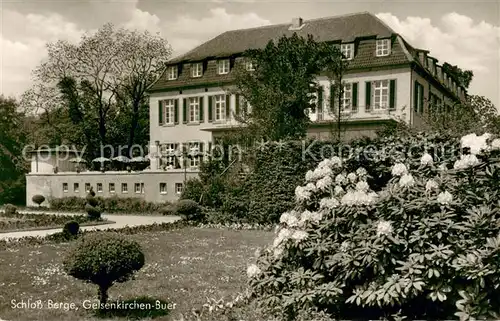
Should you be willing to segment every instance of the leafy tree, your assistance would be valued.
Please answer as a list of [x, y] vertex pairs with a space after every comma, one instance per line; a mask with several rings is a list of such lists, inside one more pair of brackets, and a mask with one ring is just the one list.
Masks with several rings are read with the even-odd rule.
[[290, 37], [284, 36], [275, 42], [270, 41], [264, 49], [255, 49], [247, 50], [242, 56], [256, 64], [256, 71], [248, 72], [241, 69], [237, 74], [235, 84], [236, 90], [251, 106], [250, 113], [243, 105], [242, 115], [239, 120], [247, 125], [247, 131], [253, 133], [254, 138], [273, 140], [304, 138], [310, 122], [308, 111], [317, 108], [313, 99], [319, 88], [315, 77], [323, 72], [330, 70], [332, 79], [341, 68], [341, 53], [331, 45], [315, 42], [312, 36], [304, 38], [295, 34]]
[[457, 83], [466, 88], [469, 88], [469, 86], [474, 76], [473, 71], [469, 70], [463, 70], [457, 66], [456, 65], [452, 65], [446, 62], [445, 62], [442, 67], [443, 71], [444, 71], [454, 79]]
[[13, 98], [7, 98], [0, 94], [0, 189], [0, 204], [5, 203], [13, 203], [22, 204], [25, 200], [24, 174], [27, 170], [28, 165], [23, 156], [23, 151], [26, 141], [26, 133], [24, 123], [24, 115], [19, 110], [17, 101]]

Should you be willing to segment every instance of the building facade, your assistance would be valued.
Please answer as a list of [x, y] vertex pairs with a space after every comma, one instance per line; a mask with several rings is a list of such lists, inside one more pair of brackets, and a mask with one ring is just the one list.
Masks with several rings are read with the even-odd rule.
[[[344, 139], [348, 140], [367, 136], [371, 137], [388, 122], [403, 121], [413, 127], [424, 126], [423, 115], [432, 107], [449, 111], [466, 98], [466, 92], [438, 63], [426, 50], [414, 48], [398, 34], [374, 15], [365, 12], [355, 14], [310, 20], [294, 19], [290, 23], [238, 30], [228, 31], [204, 43], [185, 54], [170, 61], [164, 73], [149, 89], [150, 101], [150, 169], [139, 172], [101, 173], [97, 172], [58, 174], [47, 172], [30, 173], [27, 177], [28, 191], [27, 202], [32, 205], [31, 198], [34, 194], [49, 190], [53, 197], [84, 195], [82, 186], [94, 186], [94, 190], [102, 190], [103, 196], [114, 195], [128, 196], [132, 194], [150, 201], [171, 201], [177, 198], [186, 177], [195, 177], [205, 154], [210, 151], [214, 140], [220, 133], [238, 128], [237, 115], [252, 108], [239, 95], [231, 93], [231, 84], [237, 69], [242, 67], [251, 73], [255, 68], [251, 61], [245, 60], [241, 55], [248, 49], [260, 49], [265, 47], [269, 41], [296, 33], [300, 36], [312, 35], [316, 41], [329, 43], [338, 47], [348, 62], [348, 69], [343, 78], [343, 91], [341, 107], [343, 120]], [[312, 122], [307, 135], [320, 139], [328, 139], [332, 134], [332, 122], [336, 117], [329, 112], [328, 104], [331, 97], [330, 83], [325, 75], [316, 75], [321, 88], [316, 98], [317, 109], [309, 114]], [[122, 193], [121, 184], [128, 184], [130, 189], [128, 193]]]

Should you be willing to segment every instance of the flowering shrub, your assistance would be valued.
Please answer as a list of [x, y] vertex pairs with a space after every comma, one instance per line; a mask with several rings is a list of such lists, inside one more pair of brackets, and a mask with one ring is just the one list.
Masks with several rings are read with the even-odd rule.
[[[296, 187], [295, 194], [296, 207], [281, 216], [273, 244], [256, 256], [256, 261], [247, 271], [253, 296], [262, 308], [283, 320], [297, 320], [303, 311], [314, 311], [324, 313], [335, 319], [374, 319], [396, 317], [415, 319], [485, 318], [497, 320], [500, 316], [500, 234], [500, 201], [498, 187], [500, 179], [500, 144], [488, 134], [480, 136], [474, 134], [463, 137], [459, 143], [467, 154], [438, 155], [422, 152], [412, 158], [393, 157], [390, 166], [386, 163], [368, 164], [369, 171], [363, 167], [353, 168], [350, 160], [334, 157], [323, 160], [314, 170], [306, 172], [304, 185]], [[374, 178], [369, 172], [390, 178], [375, 188]]]

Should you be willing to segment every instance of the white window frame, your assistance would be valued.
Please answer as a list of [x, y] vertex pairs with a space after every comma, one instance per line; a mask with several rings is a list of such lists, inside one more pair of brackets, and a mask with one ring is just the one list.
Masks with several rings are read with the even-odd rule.
[[192, 123], [199, 123], [200, 121], [200, 97], [192, 97], [188, 98], [189, 102], [188, 101], [189, 115], [189, 122]]
[[134, 191], [136, 194], [140, 194], [141, 192], [141, 187], [140, 183], [135, 183], [134, 186]]
[[103, 188], [102, 183], [97, 183], [96, 186], [96, 192], [101, 193], [103, 192]]
[[248, 71], [253, 71], [257, 70], [255, 68], [255, 63], [253, 61], [249, 60], [248, 59], [245, 63], [245, 69]]
[[203, 64], [201, 63], [194, 63], [192, 64], [191, 65], [191, 75], [193, 78], [197, 78], [202, 76], [203, 72]]
[[175, 183], [175, 193], [178, 195], [182, 194], [183, 190], [183, 183]]
[[221, 75], [228, 74], [230, 70], [230, 60], [228, 59], [221, 59], [223, 60], [218, 60], [217, 65], [218, 68], [217, 69], [219, 75]]
[[390, 55], [391, 51], [391, 46], [390, 39], [377, 39], [376, 42], [376, 56], [379, 57], [386, 56]]
[[353, 96], [352, 85], [351, 83], [344, 83], [343, 86], [341, 111], [351, 111], [352, 107], [352, 100]]
[[128, 193], [128, 183], [122, 183], [121, 186], [121, 192], [124, 193]]
[[160, 182], [159, 184], [159, 188], [160, 194], [167, 194], [167, 183], [163, 182]]
[[354, 55], [354, 44], [352, 43], [347, 43], [345, 44], [341, 44], [341, 53], [345, 56], [344, 60], [349, 60], [353, 59]]
[[73, 192], [75, 193], [79, 193], [79, 183], [74, 183], [73, 186]]
[[216, 95], [214, 98], [214, 121], [218, 122], [223, 121], [226, 119], [226, 107], [227, 109], [226, 102], [226, 95]]
[[68, 183], [62, 183], [62, 188], [64, 193], [65, 193], [69, 192], [69, 187]]
[[174, 124], [175, 120], [175, 100], [173, 99], [166, 99], [168, 100], [164, 100], [165, 124], [170, 125]]
[[178, 67], [176, 66], [170, 66], [168, 69], [168, 80], [176, 80], [178, 77]]
[[372, 102], [373, 110], [384, 110], [389, 108], [390, 82], [389, 80], [378, 80], [372, 82]]
[[167, 144], [162, 144], [160, 148], [160, 152], [163, 160], [164, 159], [165, 159], [167, 163], [172, 163], [172, 166], [175, 167], [175, 158], [174, 154], [176, 150], [175, 147], [175, 143], [165, 143]]
[[110, 183], [108, 184], [109, 192], [112, 193], [116, 193], [116, 188], [115, 183]]
[[[196, 169], [199, 167], [201, 159], [201, 155], [194, 155], [196, 156], [191, 156], [189, 159], [190, 166], [188, 166], [192, 169]], [[190, 152], [192, 148], [197, 148], [198, 152], [200, 149], [200, 143], [196, 141], [197, 142], [189, 142], [188, 146], [189, 150]]]
[[85, 191], [86, 193], [90, 192], [91, 186], [91, 184], [89, 183], [85, 183]]

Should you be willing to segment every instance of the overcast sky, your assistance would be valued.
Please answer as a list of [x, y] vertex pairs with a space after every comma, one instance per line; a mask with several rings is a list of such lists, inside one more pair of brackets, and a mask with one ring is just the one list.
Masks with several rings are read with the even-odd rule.
[[83, 33], [94, 31], [107, 22], [134, 29], [146, 29], [153, 32], [158, 32], [170, 42], [176, 55], [187, 51], [226, 30], [289, 22], [294, 17], [309, 19], [363, 11], [372, 12], [403, 36], [413, 46], [429, 50], [432, 56], [465, 69], [472, 69], [475, 75], [469, 93], [483, 95], [490, 99], [500, 108], [500, 0], [476, 1], [446, 0], [432, 1], [408, 0], [388, 1], [337, 1], [333, 0], [315, 1], [304, 0], [298, 1], [236, 1], [216, 0], [194, 1], [143, 0], [117, 1], [93, 0], [32, 0], [28, 1], [10, 0], [0, 0], [0, 93], [17, 96], [31, 86], [31, 72], [46, 56], [45, 43], [63, 39], [77, 42]]

